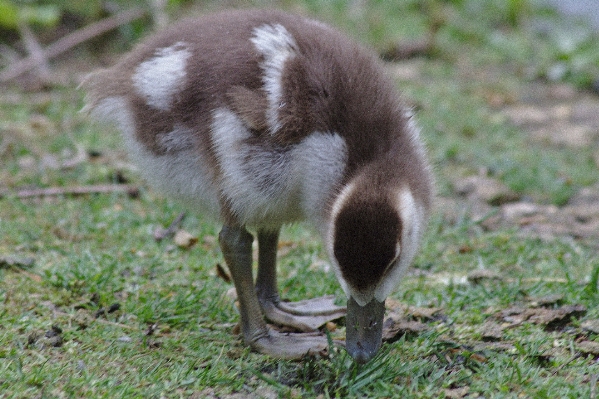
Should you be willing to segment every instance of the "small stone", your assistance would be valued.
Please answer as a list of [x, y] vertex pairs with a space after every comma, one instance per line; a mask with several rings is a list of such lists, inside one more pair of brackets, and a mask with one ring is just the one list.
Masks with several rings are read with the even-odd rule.
[[540, 211], [539, 205], [531, 203], [523, 202], [516, 202], [514, 203], [509, 203], [505, 204], [501, 207], [502, 213], [504, 218], [508, 220], [514, 220], [535, 215]]
[[174, 241], [176, 245], [180, 248], [184, 249], [188, 249], [190, 248], [198, 242], [198, 238], [194, 236], [188, 232], [184, 230], [178, 230], [174, 237]]
[[448, 389], [445, 389], [445, 398], [450, 399], [460, 399], [465, 397], [468, 396], [469, 390], [469, 386], [464, 387]]

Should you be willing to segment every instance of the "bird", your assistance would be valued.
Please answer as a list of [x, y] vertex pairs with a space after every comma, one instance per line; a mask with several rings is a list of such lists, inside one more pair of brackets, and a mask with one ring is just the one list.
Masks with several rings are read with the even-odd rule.
[[[424, 144], [414, 117], [376, 53], [327, 24], [311, 18], [273, 9], [223, 10], [183, 19], [149, 36], [111, 67], [90, 73], [81, 84], [86, 92], [86, 110], [99, 120], [114, 123], [122, 133], [127, 152], [152, 187], [221, 225], [218, 242], [238, 295], [241, 330], [245, 344], [257, 352], [277, 358], [296, 359], [327, 352], [329, 340], [317, 327], [330, 320], [346, 316], [345, 349], [358, 364], [370, 361], [380, 349], [386, 298], [400, 283], [418, 249], [427, 224], [434, 195], [434, 177]], [[307, 222], [320, 234], [334, 273], [347, 298], [347, 306], [337, 306], [332, 296], [288, 303], [280, 298], [276, 274], [277, 243], [282, 226], [298, 222]], [[252, 272], [252, 244], [256, 235], [258, 245], [257, 278]], [[294, 329], [295, 333], [286, 333], [270, 327], [265, 320]]]

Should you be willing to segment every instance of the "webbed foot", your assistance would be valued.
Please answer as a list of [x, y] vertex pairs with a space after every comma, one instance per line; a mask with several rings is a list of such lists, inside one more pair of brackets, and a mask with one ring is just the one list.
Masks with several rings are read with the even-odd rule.
[[291, 327], [304, 332], [309, 332], [316, 331], [320, 327], [328, 322], [339, 318], [345, 316], [346, 312], [346, 308], [335, 305], [333, 296], [327, 296], [295, 302], [289, 302], [281, 301], [277, 296], [269, 298], [259, 298], [260, 305], [266, 318], [276, 324]]
[[286, 359], [300, 359], [309, 356], [326, 356], [328, 353], [328, 342], [325, 336], [319, 333], [282, 333], [268, 328], [264, 333], [247, 343], [256, 351], [275, 358]]

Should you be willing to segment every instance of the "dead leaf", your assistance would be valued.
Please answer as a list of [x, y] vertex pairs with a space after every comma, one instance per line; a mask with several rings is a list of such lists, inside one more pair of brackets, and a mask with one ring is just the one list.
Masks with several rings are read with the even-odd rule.
[[433, 308], [413, 307], [409, 307], [407, 313], [414, 318], [422, 319], [435, 320], [439, 318], [439, 312], [443, 309], [439, 308]]
[[180, 248], [184, 249], [188, 249], [190, 248], [198, 242], [198, 238], [194, 236], [188, 232], [184, 230], [178, 230], [174, 237], [174, 241], [176, 245]]
[[534, 314], [529, 319], [530, 322], [537, 324], [543, 324], [550, 328], [555, 328], [566, 324], [573, 318], [583, 316], [586, 312], [586, 307], [579, 305], [568, 305], [570, 306], [565, 306], [555, 309], [547, 309], [543, 308], [533, 309], [539, 312]]
[[546, 325], [547, 328], [552, 329], [565, 325], [573, 318], [583, 316], [586, 312], [586, 308], [581, 305], [567, 305], [555, 309], [539, 308], [529, 308], [513, 307], [499, 312], [498, 317], [514, 326], [526, 321], [536, 324]]
[[473, 345], [473, 351], [483, 351], [488, 350], [499, 351], [503, 351], [508, 352], [516, 350], [515, 346], [508, 342], [478, 342]]
[[231, 287], [225, 294], [225, 296], [232, 300], [237, 300], [237, 293], [235, 287]]
[[440, 314], [442, 308], [437, 308], [433, 307], [429, 308], [421, 307], [413, 307], [390, 298], [387, 298], [385, 304], [389, 317], [395, 320], [406, 319], [417, 319], [436, 320], [443, 319], [444, 315]]
[[541, 212], [542, 208], [537, 204], [526, 202], [517, 202], [513, 203], [504, 204], [501, 208], [502, 212], [502, 216], [506, 219], [512, 221], [516, 221], [534, 216]]
[[505, 327], [497, 323], [487, 320], [481, 328], [481, 334], [483, 341], [500, 341], [503, 337], [503, 331]]
[[599, 355], [599, 344], [598, 342], [590, 341], [577, 342], [576, 347], [579, 351], [583, 353], [595, 355]]
[[459, 399], [463, 398], [468, 395], [469, 391], [469, 386], [464, 387], [448, 389], [445, 389], [445, 397], [451, 399]]
[[395, 320], [391, 318], [387, 318], [384, 323], [383, 328], [383, 341], [393, 341], [398, 339], [405, 335], [410, 334], [418, 334], [425, 331], [429, 329], [427, 325], [423, 323], [416, 321], [411, 321], [403, 319]]
[[32, 257], [24, 257], [18, 256], [8, 255], [6, 256], [0, 256], [0, 268], [6, 267], [10, 267], [29, 268], [33, 266], [36, 260]]
[[491, 205], [496, 206], [515, 201], [519, 199], [519, 196], [505, 185], [497, 180], [484, 176], [470, 176], [454, 182], [454, 189], [458, 194], [473, 198], [479, 199]]
[[587, 320], [581, 323], [581, 328], [587, 331], [597, 334], [599, 334], [599, 320], [597, 319], [590, 319], [592, 320]]
[[540, 307], [558, 304], [558, 303], [562, 301], [563, 297], [563, 295], [559, 294], [552, 294], [542, 297], [530, 297], [526, 299], [530, 301], [530, 306], [533, 307]]

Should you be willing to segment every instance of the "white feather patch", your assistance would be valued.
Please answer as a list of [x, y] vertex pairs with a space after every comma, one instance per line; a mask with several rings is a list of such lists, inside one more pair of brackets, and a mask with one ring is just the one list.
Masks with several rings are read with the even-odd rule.
[[276, 133], [281, 127], [278, 116], [278, 110], [282, 105], [282, 76], [285, 62], [296, 54], [298, 50], [295, 40], [285, 27], [279, 24], [271, 25], [266, 24], [258, 27], [253, 30], [253, 35], [250, 40], [256, 48], [263, 56], [264, 60], [261, 66], [264, 73], [263, 78], [264, 89], [267, 94], [268, 106], [266, 114], [270, 132], [272, 134]]
[[222, 173], [221, 188], [232, 210], [241, 222], [251, 226], [272, 227], [279, 227], [283, 224], [308, 219], [320, 228], [323, 223], [324, 209], [328, 198], [337, 185], [345, 168], [346, 148], [344, 140], [339, 135], [315, 132], [296, 145], [283, 147], [265, 143], [253, 143], [247, 139], [253, 136], [238, 116], [228, 109], [222, 108], [213, 112], [212, 137], [214, 147]]
[[410, 265], [417, 251], [424, 228], [425, 220], [424, 207], [416, 202], [409, 188], [405, 187], [396, 192], [396, 202], [395, 207], [398, 211], [402, 221], [401, 248], [401, 252], [398, 261], [391, 268], [385, 277], [375, 289], [374, 296], [378, 301], [384, 301], [389, 294], [397, 287], [401, 279]]
[[178, 42], [172, 46], [155, 50], [154, 57], [138, 65], [133, 76], [133, 85], [139, 94], [144, 97], [148, 105], [156, 109], [164, 111], [168, 111], [170, 108], [175, 95], [183, 88], [185, 81], [187, 60], [192, 54], [185, 42]]
[[130, 157], [136, 164], [141, 175], [155, 188], [172, 198], [180, 201], [192, 209], [203, 212], [208, 216], [218, 217], [220, 210], [218, 191], [211, 176], [214, 174], [206, 162], [207, 156], [194, 147], [188, 146], [191, 142], [191, 131], [179, 126], [172, 131], [163, 135], [158, 141], [167, 148], [178, 150], [159, 156], [150, 152], [136, 138], [136, 131], [134, 119], [126, 99], [121, 97], [108, 97], [98, 102], [92, 111], [93, 115], [101, 119], [114, 122], [121, 131]]

